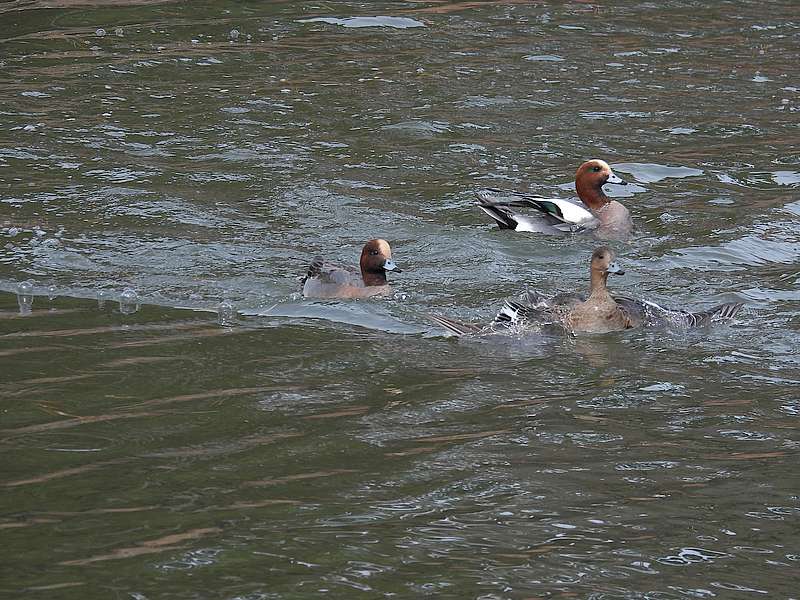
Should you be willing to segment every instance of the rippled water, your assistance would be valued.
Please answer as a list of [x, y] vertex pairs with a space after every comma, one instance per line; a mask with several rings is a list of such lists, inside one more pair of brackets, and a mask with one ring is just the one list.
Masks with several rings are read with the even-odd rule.
[[[795, 2], [544, 3], [518, 2], [69, 2], [10, 2], [0, 7], [0, 336], [3, 568], [0, 591], [6, 597], [232, 598], [384, 597], [797, 598], [800, 503], [798, 488], [800, 233], [798, 13]], [[608, 190], [629, 207], [638, 229], [632, 241], [614, 245], [627, 274], [613, 281], [615, 290], [669, 305], [703, 307], [722, 301], [744, 301], [748, 308], [733, 324], [695, 331], [634, 331], [598, 336], [526, 335], [454, 341], [426, 320], [429, 311], [473, 321], [490, 319], [504, 299], [528, 287], [549, 293], [584, 288], [592, 239], [514, 235], [494, 229], [474, 204], [474, 191], [488, 185], [569, 197], [576, 165], [590, 157], [605, 158], [631, 185]], [[360, 302], [303, 301], [298, 281], [313, 255], [353, 262], [369, 237], [387, 237], [403, 273], [393, 277], [393, 297]], [[220, 327], [216, 310], [223, 300], [239, 313]]]

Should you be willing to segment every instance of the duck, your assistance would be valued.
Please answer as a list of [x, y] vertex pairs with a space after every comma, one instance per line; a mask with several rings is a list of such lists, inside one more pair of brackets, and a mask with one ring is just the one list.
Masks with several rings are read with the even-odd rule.
[[590, 286], [588, 295], [580, 293], [563, 293], [549, 298], [537, 291], [527, 291], [514, 300], [507, 300], [492, 322], [487, 325], [466, 323], [438, 315], [428, 315], [432, 321], [457, 336], [485, 334], [511, 330], [515, 331], [556, 322], [568, 331], [574, 333], [605, 333], [641, 327], [664, 327], [672, 324], [681, 327], [702, 327], [717, 322], [731, 321], [745, 305], [737, 302], [721, 304], [700, 312], [693, 312], [682, 309], [665, 308], [654, 302], [618, 295], [612, 295], [607, 286], [608, 276], [613, 275], [624, 275], [612, 249], [603, 245], [594, 250], [590, 260]]
[[[493, 219], [501, 229], [508, 229], [519, 232], [529, 232], [556, 235], [586, 231], [591, 231], [597, 239], [626, 239], [633, 231], [633, 223], [627, 208], [618, 201], [610, 199], [605, 193], [602, 186], [606, 184], [627, 185], [626, 181], [615, 174], [607, 162], [599, 159], [592, 159], [581, 164], [575, 174], [575, 188], [582, 205], [567, 199], [549, 198], [512, 191], [490, 188], [477, 192], [479, 208]], [[529, 217], [518, 213], [513, 208], [531, 208], [534, 212]]]
[[387, 281], [386, 273], [390, 271], [398, 273], [402, 272], [393, 259], [389, 243], [383, 239], [371, 239], [365, 243], [362, 250], [358, 268], [327, 263], [323, 257], [317, 256], [312, 261], [302, 282], [302, 293], [305, 298], [366, 298], [390, 293], [391, 289]]

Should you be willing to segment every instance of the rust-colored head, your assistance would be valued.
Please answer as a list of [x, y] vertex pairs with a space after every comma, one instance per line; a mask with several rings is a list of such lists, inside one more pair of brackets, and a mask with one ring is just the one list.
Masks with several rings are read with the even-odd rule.
[[391, 249], [388, 242], [382, 239], [372, 239], [365, 244], [362, 250], [360, 261], [360, 266], [363, 279], [366, 285], [386, 285], [386, 271], [390, 271], [401, 272], [392, 259]]
[[585, 162], [578, 168], [575, 178], [575, 185], [578, 196], [589, 208], [596, 209], [601, 207], [610, 201], [603, 191], [602, 186], [607, 183], [623, 185], [628, 184], [616, 175], [605, 161], [598, 159], [594, 159]]

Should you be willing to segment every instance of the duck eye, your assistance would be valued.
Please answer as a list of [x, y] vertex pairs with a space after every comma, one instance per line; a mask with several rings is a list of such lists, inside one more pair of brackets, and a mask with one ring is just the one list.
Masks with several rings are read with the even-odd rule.
[[599, 166], [594, 166], [592, 169], [592, 171], [596, 172], [600, 172], [601, 171], [601, 167]]

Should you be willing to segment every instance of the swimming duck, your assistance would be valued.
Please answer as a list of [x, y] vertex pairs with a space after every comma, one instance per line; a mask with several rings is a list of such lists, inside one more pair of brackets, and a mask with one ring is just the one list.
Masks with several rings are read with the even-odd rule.
[[360, 270], [353, 267], [344, 267], [327, 263], [319, 256], [313, 259], [302, 282], [303, 296], [307, 298], [363, 298], [390, 293], [391, 289], [388, 284], [386, 275], [387, 271], [401, 272], [393, 260], [391, 250], [387, 241], [382, 239], [372, 239], [365, 244], [362, 250], [360, 260]]
[[[501, 229], [510, 229], [520, 232], [534, 232], [554, 235], [589, 230], [599, 239], [623, 239], [630, 235], [633, 225], [629, 212], [621, 203], [607, 197], [602, 188], [606, 184], [628, 185], [626, 181], [617, 176], [604, 160], [594, 159], [583, 163], [578, 169], [575, 176], [575, 187], [582, 205], [569, 200], [548, 198], [513, 191], [501, 190], [492, 188], [478, 192], [478, 207], [495, 220]], [[530, 216], [520, 215], [511, 208], [532, 208], [535, 212]]]
[[485, 334], [515, 328], [522, 329], [532, 326], [557, 322], [573, 333], [603, 333], [644, 326], [665, 326], [671, 324], [686, 327], [698, 327], [734, 318], [743, 307], [743, 303], [725, 303], [701, 312], [691, 312], [680, 309], [665, 308], [653, 302], [622, 296], [611, 295], [607, 287], [608, 275], [623, 275], [624, 271], [619, 266], [611, 249], [604, 246], [594, 250], [590, 264], [590, 290], [588, 296], [577, 293], [567, 293], [548, 298], [536, 291], [527, 291], [517, 299], [507, 301], [493, 321], [485, 326], [457, 321], [437, 315], [431, 315], [430, 319], [456, 335]]

